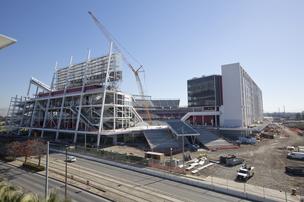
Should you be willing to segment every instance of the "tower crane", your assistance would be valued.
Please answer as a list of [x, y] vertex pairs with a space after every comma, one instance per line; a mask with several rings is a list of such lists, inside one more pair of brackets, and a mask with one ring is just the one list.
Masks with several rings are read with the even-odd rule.
[[[143, 65], [140, 65], [137, 69], [131, 64], [127, 58], [124, 53], [125, 52], [136, 61], [137, 61], [126, 49], [122, 47], [119, 43], [114, 37], [106, 28], [95, 16], [92, 12], [88, 11], [89, 14], [93, 20], [96, 25], [103, 34], [108, 41], [113, 43], [113, 48], [119, 53], [120, 53], [123, 60], [131, 70], [135, 77], [139, 93], [143, 102], [145, 111], [147, 116], [148, 123], [150, 124], [152, 119], [151, 120], [151, 115], [148, 108], [148, 103], [146, 102], [144, 92], [142, 83], [139, 74], [141, 69], [142, 70], [143, 69]], [[121, 50], [123, 49], [124, 51]]]

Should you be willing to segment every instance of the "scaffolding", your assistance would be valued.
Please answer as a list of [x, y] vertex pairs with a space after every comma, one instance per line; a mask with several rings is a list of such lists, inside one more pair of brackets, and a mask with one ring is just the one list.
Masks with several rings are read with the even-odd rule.
[[[109, 134], [115, 134], [115, 131], [122, 131], [145, 125], [142, 119], [133, 107], [133, 97], [119, 90], [119, 86], [122, 80], [121, 62], [121, 56], [117, 53], [112, 53], [112, 45], [109, 54], [98, 58], [90, 59], [90, 52], [86, 61], [78, 64], [72, 64], [72, 57], [69, 66], [61, 68], [56, 66], [51, 85], [49, 86], [32, 77], [29, 83], [28, 95], [24, 97], [14, 96], [11, 100], [7, 117], [9, 128], [19, 134], [21, 130], [27, 131], [27, 135], [31, 136], [34, 132], [42, 137], [49, 136], [56, 140], [63, 139], [67, 136], [71, 136], [74, 143], [76, 144], [79, 134], [90, 134], [95, 136], [96, 146], [100, 146], [100, 137]], [[34, 86], [36, 89], [34, 95], [29, 95], [30, 89]]]

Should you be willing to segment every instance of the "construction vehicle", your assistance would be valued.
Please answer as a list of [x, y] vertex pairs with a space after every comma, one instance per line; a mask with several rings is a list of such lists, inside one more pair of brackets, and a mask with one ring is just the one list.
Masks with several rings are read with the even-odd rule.
[[304, 166], [286, 166], [285, 168], [285, 172], [288, 174], [298, 176], [304, 176]]
[[288, 152], [287, 158], [291, 159], [295, 159], [304, 160], [304, 152], [290, 152], [289, 154]]
[[237, 173], [237, 180], [244, 181], [246, 181], [251, 178], [254, 174], [254, 167], [250, 166], [246, 165], [248, 164], [243, 164], [240, 168]]
[[226, 166], [235, 166], [243, 163], [245, 161], [242, 159], [238, 158], [234, 155], [228, 154], [229, 155], [220, 156], [220, 163], [225, 165]]
[[[106, 28], [95, 16], [92, 12], [88, 11], [89, 14], [92, 18], [97, 27], [98, 27], [105, 37], [111, 44], [112, 41], [114, 49], [119, 53], [120, 53], [123, 60], [131, 70], [133, 73], [135, 77], [139, 93], [143, 102], [144, 107], [147, 117], [147, 121], [150, 125], [152, 121], [151, 115], [148, 108], [149, 106], [148, 102], [145, 97], [142, 83], [140, 78], [139, 73], [143, 71], [143, 65], [141, 64], [123, 47], [122, 46], [113, 36]], [[133, 67], [133, 66], [129, 61], [126, 56], [127, 53], [134, 61], [135, 61], [139, 64], [140, 64], [138, 68], [137, 69]]]

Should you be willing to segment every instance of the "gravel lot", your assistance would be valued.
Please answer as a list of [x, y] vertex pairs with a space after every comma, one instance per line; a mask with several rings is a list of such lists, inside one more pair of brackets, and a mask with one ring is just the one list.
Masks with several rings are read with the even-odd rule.
[[[241, 149], [221, 150], [213, 152], [204, 150], [199, 152], [190, 153], [193, 159], [203, 153], [207, 153], [209, 159], [218, 160], [220, 155], [227, 154], [234, 154], [239, 157], [244, 159], [246, 163], [255, 167], [255, 175], [247, 181], [247, 183], [259, 186], [290, 192], [292, 188], [295, 188], [304, 194], [304, 177], [300, 177], [290, 176], [285, 173], [285, 166], [296, 165], [304, 166], [304, 161], [292, 160], [286, 158], [288, 152], [285, 148], [290, 145], [298, 146], [300, 145], [304, 145], [304, 136], [299, 136], [293, 131], [285, 128], [280, 136], [273, 139], [263, 139], [255, 145], [241, 145]], [[225, 166], [216, 164], [199, 172], [199, 176], [203, 178], [210, 176], [220, 177], [221, 178], [231, 180], [235, 180], [237, 171], [240, 165], [233, 167], [225, 167]], [[124, 145], [125, 146], [116, 146], [108, 147], [107, 150], [115, 151], [121, 153], [131, 153], [138, 156], [144, 156], [144, 151], [140, 148], [136, 148]], [[173, 158], [181, 159], [182, 154], [176, 154]], [[171, 157], [165, 157], [168, 159]]]
[[[246, 182], [251, 184], [284, 191], [289, 191], [293, 188], [297, 188], [304, 195], [304, 177], [300, 177], [290, 176], [285, 173], [285, 166], [296, 165], [304, 166], [304, 161], [292, 160], [286, 158], [288, 152], [285, 148], [289, 145], [304, 145], [304, 137], [299, 135], [288, 129], [284, 129], [280, 137], [273, 139], [264, 139], [256, 145], [242, 145], [240, 149], [212, 152], [208, 152], [208, 157], [212, 159], [218, 159], [221, 154], [235, 154], [239, 157], [245, 159], [246, 163], [255, 167], [255, 175]], [[236, 176], [237, 169], [241, 166], [230, 167], [226, 167], [219, 164], [201, 171], [201, 177], [213, 176], [220, 177], [225, 179], [234, 180]]]

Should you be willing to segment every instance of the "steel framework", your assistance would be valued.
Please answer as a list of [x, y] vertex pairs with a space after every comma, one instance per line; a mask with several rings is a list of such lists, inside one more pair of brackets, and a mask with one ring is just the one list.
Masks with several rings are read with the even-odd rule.
[[[101, 136], [106, 135], [111, 135], [127, 131], [133, 128], [146, 126], [144, 122], [133, 107], [133, 97], [119, 90], [119, 85], [122, 79], [122, 74], [120, 61], [122, 57], [117, 53], [112, 53], [112, 44], [111, 42], [109, 54], [106, 56], [90, 59], [90, 51], [88, 54], [87, 61], [77, 64], [72, 64], [72, 56], [68, 67], [58, 68], [56, 64], [51, 86], [44, 84], [38, 80], [33, 78], [30, 81], [27, 97], [15, 97], [11, 98], [10, 106], [8, 112], [8, 123], [12, 131], [17, 131], [18, 135], [22, 129], [28, 132], [29, 136], [33, 135], [33, 131], [37, 131], [41, 138], [52, 133], [57, 141], [63, 135], [68, 133], [73, 135], [73, 142], [76, 143], [79, 134], [90, 134], [96, 136], [96, 145], [99, 146]], [[36, 89], [33, 96], [28, 95], [33, 85]]]

